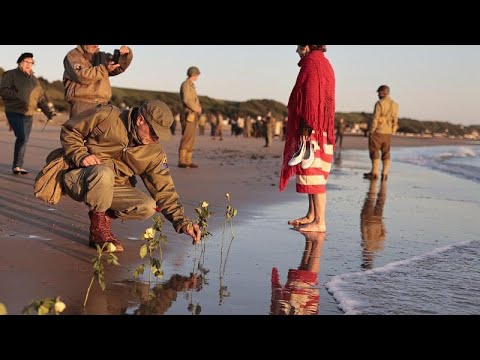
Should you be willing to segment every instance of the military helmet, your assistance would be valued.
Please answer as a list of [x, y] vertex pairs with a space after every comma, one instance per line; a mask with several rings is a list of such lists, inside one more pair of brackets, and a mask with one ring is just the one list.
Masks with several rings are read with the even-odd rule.
[[197, 67], [193, 66], [191, 67], [187, 70], [187, 76], [191, 77], [192, 76], [196, 75], [200, 75], [200, 71]]
[[383, 92], [390, 93], [390, 89], [389, 86], [385, 85], [381, 85], [377, 90], [377, 92], [381, 92], [381, 91]]

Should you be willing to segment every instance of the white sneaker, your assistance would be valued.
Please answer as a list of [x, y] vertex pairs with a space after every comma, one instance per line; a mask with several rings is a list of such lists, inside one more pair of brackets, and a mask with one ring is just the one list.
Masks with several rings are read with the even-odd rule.
[[305, 152], [304, 158], [301, 162], [301, 165], [302, 169], [308, 169], [313, 163], [315, 159], [315, 149], [314, 145], [310, 140], [310, 143]]
[[289, 166], [293, 166], [297, 165], [302, 162], [306, 149], [306, 142], [302, 140], [299, 150], [294, 154], [292, 158], [288, 163]]

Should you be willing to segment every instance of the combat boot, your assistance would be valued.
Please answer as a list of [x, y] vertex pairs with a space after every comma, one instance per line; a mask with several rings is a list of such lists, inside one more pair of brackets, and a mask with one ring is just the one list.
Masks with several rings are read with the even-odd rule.
[[363, 176], [364, 178], [372, 180], [372, 179], [376, 179], [378, 178], [380, 162], [380, 159], [374, 159], [372, 162], [372, 168], [371, 172], [367, 173], [364, 173]]
[[107, 216], [105, 212], [99, 212], [89, 211], [90, 224], [89, 245], [91, 247], [96, 248], [96, 244], [102, 247], [105, 243], [110, 242], [117, 248], [114, 252], [123, 252], [123, 247], [121, 243], [113, 236], [112, 238], [110, 227], [111, 219], [109, 218], [107, 226]]

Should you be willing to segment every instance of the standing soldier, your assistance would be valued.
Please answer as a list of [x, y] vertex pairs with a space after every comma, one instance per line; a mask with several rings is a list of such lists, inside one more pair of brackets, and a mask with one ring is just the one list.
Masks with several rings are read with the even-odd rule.
[[382, 85], [377, 89], [379, 100], [375, 105], [373, 117], [372, 121], [369, 125], [369, 148], [370, 158], [372, 162], [372, 170], [368, 173], [364, 173], [364, 178], [371, 179], [369, 180], [378, 178], [379, 173], [380, 157], [379, 152], [381, 149], [383, 165], [382, 176], [382, 181], [387, 179], [390, 166], [390, 157], [391, 135], [396, 133], [398, 126], [398, 113], [399, 105], [389, 97], [390, 89], [387, 85]]
[[336, 145], [342, 148], [343, 140], [343, 138], [346, 126], [344, 122], [344, 118], [340, 118], [336, 128], [336, 140], [335, 138]]
[[199, 135], [202, 135], [202, 137], [205, 133], [205, 125], [207, 121], [207, 115], [204, 113], [202, 113], [199, 118]]
[[202, 113], [202, 109], [195, 88], [194, 82], [198, 80], [200, 73], [199, 69], [193, 65], [187, 71], [188, 78], [182, 83], [180, 91], [180, 98], [184, 109], [181, 120], [182, 130], [182, 137], [179, 149], [179, 158], [178, 167], [183, 168], [198, 168], [198, 165], [192, 162], [193, 151], [195, 142], [197, 117]]
[[264, 147], [271, 147], [272, 145], [273, 136], [274, 132], [274, 124], [276, 123], [276, 119], [272, 116], [271, 110], [270, 112], [269, 110], [265, 118], [265, 137], [266, 143]]

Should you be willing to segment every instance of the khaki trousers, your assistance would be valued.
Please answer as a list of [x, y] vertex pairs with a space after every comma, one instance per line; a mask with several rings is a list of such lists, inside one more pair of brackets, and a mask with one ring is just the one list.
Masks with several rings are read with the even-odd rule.
[[370, 158], [372, 160], [376, 159], [380, 159], [379, 149], [382, 153], [381, 157], [382, 161], [390, 159], [391, 135], [392, 134], [381, 134], [375, 133], [370, 135], [368, 144], [369, 148]]
[[65, 193], [74, 200], [78, 201], [82, 201], [88, 206], [90, 210], [97, 212], [103, 212], [109, 209], [114, 210], [116, 216], [123, 220], [142, 220], [153, 216], [155, 212], [156, 203], [152, 197], [128, 185], [115, 185], [115, 175], [112, 169], [106, 165], [96, 165], [85, 168], [75, 169], [68, 172], [64, 175], [63, 182]]
[[179, 150], [187, 150], [188, 152], [193, 151], [195, 143], [196, 135], [196, 127], [197, 121], [187, 121], [184, 117], [181, 122], [182, 128], [182, 138], [180, 144]]

